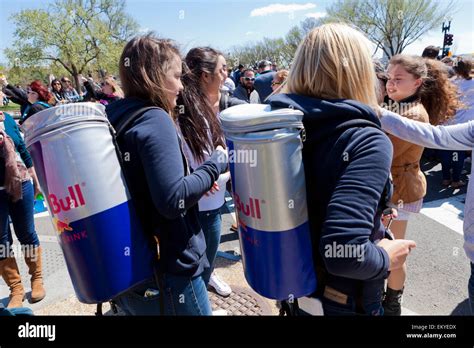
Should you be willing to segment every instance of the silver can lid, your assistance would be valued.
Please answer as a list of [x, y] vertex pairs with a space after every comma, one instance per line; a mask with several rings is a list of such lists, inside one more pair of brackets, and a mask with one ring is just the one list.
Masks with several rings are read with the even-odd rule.
[[244, 133], [265, 130], [287, 128], [303, 128], [302, 118], [304, 114], [299, 110], [288, 108], [272, 109], [270, 105], [262, 104], [243, 104], [228, 108], [220, 113], [220, 120], [225, 133]]
[[89, 102], [83, 102], [81, 103], [71, 103], [45, 109], [31, 116], [22, 124], [21, 128], [27, 138], [35, 137], [50, 131], [64, 126], [86, 121], [91, 121], [108, 122], [105, 112], [105, 107], [101, 104]]

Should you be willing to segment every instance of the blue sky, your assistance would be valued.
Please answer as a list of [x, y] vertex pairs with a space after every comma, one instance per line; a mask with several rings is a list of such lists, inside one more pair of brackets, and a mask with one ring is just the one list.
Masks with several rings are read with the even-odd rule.
[[[155, 0], [127, 0], [127, 12], [138, 21], [143, 32], [153, 30], [162, 36], [171, 38], [179, 42], [184, 52], [193, 46], [209, 45], [226, 52], [234, 45], [242, 44], [248, 41], [256, 41], [266, 37], [280, 37], [286, 34], [290, 28], [309, 16], [319, 16], [324, 14], [326, 7], [332, 4], [334, 0], [316, 1], [281, 0], [271, 1], [249, 0], [234, 1], [222, 0], [167, 1]], [[454, 44], [453, 49], [455, 53], [474, 53], [474, 0], [457, 0], [459, 10], [453, 16], [452, 20], [451, 31], [454, 35]], [[12, 41], [14, 28], [9, 18], [12, 14], [22, 9], [35, 8], [44, 8], [52, 0], [0, 0], [0, 62], [5, 62], [3, 51]], [[415, 54], [420, 54], [423, 48], [430, 44], [442, 45], [441, 23], [440, 28], [426, 34], [423, 38], [407, 48], [404, 53]], [[444, 4], [448, 0], [438, 0]]]

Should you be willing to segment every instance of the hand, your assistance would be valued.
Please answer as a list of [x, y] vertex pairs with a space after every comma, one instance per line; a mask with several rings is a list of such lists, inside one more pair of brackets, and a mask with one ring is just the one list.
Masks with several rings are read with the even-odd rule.
[[210, 190], [206, 193], [205, 192], [205, 196], [210, 196], [210, 194], [214, 194], [218, 191], [220, 191], [219, 184], [218, 186], [217, 182], [214, 182], [214, 183]]
[[0, 85], [5, 86], [9, 85], [8, 84], [7, 78], [3, 75], [0, 78]]
[[215, 152], [216, 150], [219, 154], [218, 161], [221, 163], [227, 163], [228, 161], [228, 154], [227, 149], [225, 149], [220, 145], [216, 147]]
[[411, 250], [416, 247], [416, 243], [412, 240], [397, 239], [397, 240], [382, 239], [377, 245], [385, 250], [388, 254], [390, 261], [389, 271], [401, 268], [405, 262], [407, 257]]
[[391, 210], [391, 214], [382, 214], [382, 217], [381, 217], [383, 225], [386, 227], [387, 227], [387, 225], [391, 219], [395, 219], [398, 217], [398, 213], [396, 209], [394, 208], [390, 208]]
[[34, 184], [34, 196], [35, 198], [40, 194], [42, 193], [40, 188], [38, 184]]
[[78, 77], [80, 82], [83, 83], [87, 82], [89, 80], [86, 78], [81, 74], [79, 74]]

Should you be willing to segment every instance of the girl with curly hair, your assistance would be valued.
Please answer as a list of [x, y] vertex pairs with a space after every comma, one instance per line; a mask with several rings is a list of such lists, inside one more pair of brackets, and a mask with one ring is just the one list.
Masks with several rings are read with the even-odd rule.
[[[436, 125], [444, 122], [454, 115], [460, 104], [457, 98], [456, 87], [449, 81], [445, 66], [437, 61], [414, 56], [402, 55], [396, 55], [391, 58], [388, 68], [387, 94], [395, 103], [390, 103], [390, 110], [407, 118]], [[426, 180], [420, 168], [420, 160], [424, 148], [420, 146], [390, 135], [394, 150], [391, 171], [393, 179], [394, 189], [392, 203], [398, 210], [398, 217], [390, 227], [396, 239], [405, 239], [406, 228], [410, 215], [420, 211], [426, 191]], [[389, 277], [384, 302], [385, 315], [401, 315], [401, 301], [406, 275], [406, 264], [402, 268], [392, 271]]]

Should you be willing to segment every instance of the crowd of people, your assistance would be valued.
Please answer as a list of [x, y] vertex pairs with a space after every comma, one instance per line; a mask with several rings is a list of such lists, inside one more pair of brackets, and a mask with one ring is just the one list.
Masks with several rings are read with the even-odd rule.
[[[209, 47], [193, 47], [183, 59], [175, 42], [149, 34], [134, 38], [126, 44], [119, 62], [120, 78], [105, 77], [100, 86], [90, 78], [79, 77], [83, 89], [78, 93], [68, 78], [52, 79], [50, 88], [35, 80], [24, 90], [0, 78], [5, 95], [21, 107], [20, 125], [32, 115], [51, 106], [82, 101], [94, 101], [106, 105], [106, 113], [112, 125], [146, 107], [153, 106], [133, 121], [117, 141], [122, 153], [129, 153], [131, 160], [123, 163], [125, 178], [142, 224], [160, 246], [160, 260], [156, 265], [159, 281], [152, 279], [112, 300], [128, 315], [212, 315], [207, 289], [211, 287], [222, 296], [229, 296], [233, 290], [213, 271], [222, 228], [221, 210], [226, 190], [232, 191], [225, 140], [218, 116], [225, 109], [236, 105], [267, 103], [273, 108], [294, 108], [302, 111], [306, 137], [303, 147], [303, 162], [306, 176], [308, 213], [313, 243], [313, 256], [319, 284], [313, 296], [321, 299], [325, 315], [401, 315], [401, 303], [407, 271], [405, 260], [417, 242], [405, 239], [408, 220], [420, 211], [428, 187], [419, 163], [425, 147], [442, 149], [443, 185], [458, 188], [466, 184], [459, 178], [466, 154], [474, 145], [474, 90], [471, 59], [464, 57], [440, 61], [434, 47], [427, 48], [422, 56], [395, 55], [385, 64], [372, 58], [368, 39], [359, 31], [343, 24], [326, 24], [312, 30], [302, 41], [289, 70], [278, 70], [275, 64], [265, 59], [252, 66], [239, 65], [235, 70], [229, 69], [223, 53]], [[39, 255], [41, 248], [35, 231], [32, 204], [40, 189], [32, 163], [17, 125], [8, 114], [4, 114], [0, 134], [3, 138], [4, 160], [0, 162], [0, 215], [0, 245], [11, 245], [10, 217], [20, 244], [33, 246]], [[14, 255], [0, 255], [0, 272], [11, 291], [9, 307], [22, 307], [24, 292]], [[469, 185], [466, 201], [465, 249], [473, 268], [468, 287], [471, 307], [474, 315], [474, 232], [469, 214], [474, 196]], [[358, 245], [365, 251], [363, 260], [350, 257], [336, 258], [324, 255], [325, 245]], [[42, 281], [41, 256], [34, 261], [26, 260], [32, 275], [33, 303], [45, 297]], [[10, 183], [13, 174], [9, 160], [16, 153], [15, 161], [23, 171], [21, 192]], [[341, 153], [347, 154], [350, 160], [341, 160]], [[149, 289], [157, 289], [150, 297]]]

